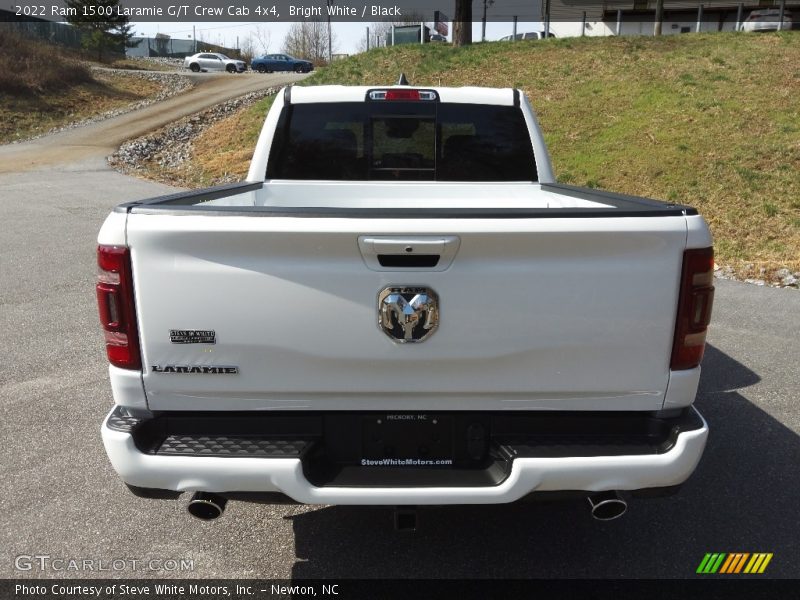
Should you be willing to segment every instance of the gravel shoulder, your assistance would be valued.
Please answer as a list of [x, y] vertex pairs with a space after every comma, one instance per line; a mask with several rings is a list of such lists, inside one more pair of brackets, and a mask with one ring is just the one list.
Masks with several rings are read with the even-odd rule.
[[[236, 113], [251, 106], [263, 98], [276, 94], [280, 90], [280, 86], [275, 86], [232, 99], [196, 114], [188, 116], [157, 130], [135, 139], [126, 142], [113, 154], [109, 158], [109, 164], [122, 173], [162, 183], [184, 187], [194, 187], [195, 182], [188, 173], [192, 166], [195, 153], [195, 139], [217, 123], [231, 117]], [[213, 185], [236, 182], [242, 178], [237, 175], [228, 175], [214, 181]]]

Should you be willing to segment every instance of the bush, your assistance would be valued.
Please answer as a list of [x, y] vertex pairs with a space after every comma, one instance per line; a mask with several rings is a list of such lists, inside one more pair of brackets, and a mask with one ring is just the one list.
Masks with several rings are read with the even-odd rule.
[[16, 96], [31, 96], [67, 88], [81, 83], [92, 82], [94, 79], [89, 69], [78, 61], [65, 57], [60, 47], [24, 37], [12, 31], [0, 28], [0, 91]]

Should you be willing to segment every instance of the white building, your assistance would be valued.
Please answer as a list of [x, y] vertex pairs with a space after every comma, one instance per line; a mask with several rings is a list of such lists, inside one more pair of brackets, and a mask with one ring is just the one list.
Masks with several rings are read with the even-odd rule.
[[[548, 0], [543, 0], [544, 23], [549, 3], [550, 21], [550, 31], [561, 37], [581, 36], [582, 31], [588, 36], [631, 35], [653, 35], [656, 0]], [[704, 32], [735, 31], [740, 21], [746, 18], [751, 11], [766, 8], [779, 8], [780, 0], [751, 0], [741, 3], [731, 0], [664, 0], [662, 31], [664, 35], [699, 31]], [[796, 0], [785, 0], [785, 10], [794, 14], [795, 28], [800, 24], [800, 3]], [[584, 11], [586, 16], [586, 24], [584, 29], [583, 22]], [[702, 4], [702, 14], [697, 10]]]

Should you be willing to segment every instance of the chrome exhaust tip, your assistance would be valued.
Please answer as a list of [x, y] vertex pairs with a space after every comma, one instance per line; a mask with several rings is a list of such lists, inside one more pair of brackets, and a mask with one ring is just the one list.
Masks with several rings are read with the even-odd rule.
[[214, 520], [221, 516], [225, 509], [228, 500], [216, 494], [203, 492], [196, 492], [192, 497], [187, 507], [189, 514], [198, 519], [207, 521]]
[[604, 521], [609, 521], [614, 520], [622, 516], [627, 511], [627, 504], [619, 495], [617, 491], [609, 491], [592, 495], [587, 498], [589, 502], [592, 517], [597, 520]]

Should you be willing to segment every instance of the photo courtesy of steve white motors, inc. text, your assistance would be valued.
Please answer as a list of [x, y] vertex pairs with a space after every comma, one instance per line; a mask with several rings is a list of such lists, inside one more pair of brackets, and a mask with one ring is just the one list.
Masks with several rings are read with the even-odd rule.
[[80, 583], [14, 584], [15, 597], [55, 597], [66, 598], [93, 597], [98, 598], [183, 596], [188, 595], [193, 598], [206, 597], [210, 598], [250, 596], [259, 595], [278, 596], [295, 595], [304, 597], [331, 596], [339, 595], [341, 585], [333, 583], [314, 585], [289, 585], [281, 583], [262, 583], [256, 586], [236, 583], [230, 584], [202, 583], [114, 583], [99, 582], [95, 583]]

